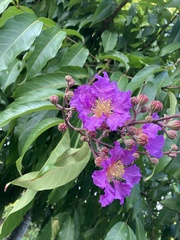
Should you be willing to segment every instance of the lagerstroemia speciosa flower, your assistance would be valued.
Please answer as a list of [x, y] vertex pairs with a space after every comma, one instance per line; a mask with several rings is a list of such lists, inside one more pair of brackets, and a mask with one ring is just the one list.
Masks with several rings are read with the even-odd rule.
[[79, 117], [82, 121], [85, 129], [92, 131], [95, 130], [101, 126], [105, 122], [109, 128], [113, 131], [122, 126], [126, 121], [130, 119], [130, 110], [131, 106], [130, 99], [131, 91], [121, 92], [118, 88], [116, 82], [111, 82], [106, 72], [104, 72], [104, 76], [94, 75], [98, 80], [94, 82], [92, 86], [86, 85], [79, 86], [74, 92], [74, 96], [72, 98], [70, 102], [70, 107], [75, 107], [79, 114]]
[[126, 150], [121, 148], [119, 143], [115, 141], [115, 147], [110, 150], [110, 157], [102, 162], [102, 170], [95, 170], [92, 176], [94, 184], [103, 189], [105, 194], [100, 196], [100, 202], [103, 208], [111, 203], [112, 203], [114, 199], [120, 199], [120, 204], [124, 204], [124, 198], [130, 195], [132, 187], [139, 182], [141, 177], [140, 170], [134, 163], [135, 158], [131, 155], [137, 150], [135, 146], [132, 150]]
[[[147, 145], [144, 146], [146, 150], [148, 150], [150, 155], [157, 158], [161, 158], [163, 154], [162, 149], [164, 145], [164, 139], [163, 135], [158, 135], [158, 132], [163, 129], [159, 126], [159, 125], [151, 123], [146, 123], [148, 124], [144, 124], [142, 128], [143, 132], [144, 133], [148, 135], [148, 141]], [[157, 119], [159, 118], [157, 114], [158, 113], [155, 113], [152, 115], [153, 119]]]

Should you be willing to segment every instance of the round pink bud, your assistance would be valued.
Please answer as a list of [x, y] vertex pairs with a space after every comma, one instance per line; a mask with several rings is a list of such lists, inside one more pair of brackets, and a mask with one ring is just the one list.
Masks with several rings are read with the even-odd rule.
[[133, 135], [132, 136], [136, 134], [137, 128], [133, 126], [129, 126], [127, 129], [129, 135]]
[[139, 153], [135, 153], [137, 152], [133, 153], [132, 155], [135, 159], [139, 159], [140, 156]]
[[158, 164], [159, 162], [160, 161], [156, 158], [150, 158], [150, 161], [154, 164]]
[[140, 134], [136, 136], [136, 140], [139, 145], [144, 146], [148, 143], [148, 135], [144, 134], [145, 133], [140, 133]]
[[95, 161], [95, 165], [99, 167], [102, 167], [102, 163], [104, 160], [104, 158], [100, 156], [96, 158]]
[[175, 144], [172, 145], [170, 150], [173, 151], [177, 151], [178, 150], [178, 146]]
[[149, 109], [151, 113], [158, 112], [159, 112], [163, 109], [163, 105], [160, 101], [156, 100], [155, 100], [151, 101], [151, 102], [149, 106]]
[[74, 92], [72, 91], [68, 91], [65, 95], [67, 100], [69, 100], [69, 102], [74, 95]]
[[59, 98], [58, 96], [54, 95], [55, 96], [50, 96], [49, 101], [50, 99], [51, 103], [55, 105], [58, 104]]
[[176, 131], [172, 130], [167, 130], [169, 131], [166, 131], [167, 136], [171, 139], [175, 139], [177, 136], [177, 135]]
[[97, 132], [95, 131], [88, 131], [88, 136], [91, 138], [95, 138], [97, 136]]
[[140, 108], [140, 112], [143, 113], [147, 112], [148, 110], [149, 109], [145, 106], [143, 106]]
[[135, 141], [131, 139], [127, 139], [129, 140], [124, 140], [124, 143], [128, 149], [132, 149], [135, 145]]
[[180, 121], [178, 120], [174, 120], [172, 121], [165, 126], [168, 127], [172, 129], [173, 130], [180, 130]]
[[138, 98], [136, 97], [131, 97], [131, 104], [134, 106], [136, 106], [139, 102]]
[[65, 80], [66, 80], [70, 88], [71, 87], [75, 85], [75, 82], [73, 78], [71, 77], [73, 76], [68, 75], [66, 77], [65, 75]]
[[153, 117], [148, 115], [145, 119], [147, 122], [152, 122], [153, 118]]
[[65, 132], [68, 128], [68, 126], [64, 123], [60, 123], [58, 126], [58, 130], [62, 132]]
[[139, 94], [141, 95], [137, 96], [137, 98], [139, 102], [140, 105], [145, 105], [148, 101], [149, 100], [147, 96], [143, 94]]
[[99, 154], [104, 153], [102, 154], [107, 155], [109, 153], [109, 149], [106, 147], [102, 147], [100, 150], [101, 153]]
[[171, 152], [167, 155], [170, 156], [172, 158], [178, 157], [176, 156], [178, 155], [174, 152]]

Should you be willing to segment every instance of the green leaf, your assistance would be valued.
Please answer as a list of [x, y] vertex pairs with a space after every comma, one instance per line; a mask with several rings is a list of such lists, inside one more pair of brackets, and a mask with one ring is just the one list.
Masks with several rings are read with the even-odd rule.
[[5, 91], [8, 86], [15, 82], [21, 71], [23, 66], [22, 62], [16, 59], [12, 62], [11, 63], [6, 71], [2, 71], [0, 78], [0, 82], [2, 90]]
[[149, 100], [150, 101], [154, 100], [156, 95], [156, 88], [153, 82], [147, 82], [145, 85], [144, 90], [143, 88], [142, 94], [144, 94], [148, 96]]
[[84, 42], [84, 38], [78, 31], [71, 29], [62, 29], [62, 31], [65, 31], [68, 36], [76, 36], [81, 39], [82, 42]]
[[39, 17], [38, 19], [43, 22], [43, 28], [46, 29], [47, 28], [56, 26], [56, 22], [55, 22], [49, 18], [43, 17]]
[[68, 240], [74, 240], [74, 222], [71, 216], [67, 216], [67, 217], [59, 233], [59, 239]]
[[107, 234], [105, 238], [105, 240], [136, 240], [136, 237], [133, 231], [132, 230], [126, 223], [122, 222], [119, 222], [113, 226]]
[[114, 49], [117, 43], [118, 35], [116, 32], [112, 33], [112, 32], [105, 30], [107, 31], [104, 31], [102, 35], [101, 35], [103, 47], [104, 47], [104, 52], [110, 51]]
[[176, 178], [177, 180], [180, 176], [180, 154], [177, 154], [177, 157], [173, 159], [172, 160], [166, 167], [164, 171], [165, 171], [165, 173], [170, 175]]
[[31, 9], [24, 6], [22, 6], [19, 8], [18, 8], [14, 6], [10, 6], [9, 8], [4, 11], [0, 19], [0, 27], [3, 26], [6, 21], [10, 18], [15, 16], [16, 15], [27, 13], [29, 13], [34, 14], [34, 13]]
[[0, 13], [2, 13], [12, 1], [13, 0], [0, 0]]
[[161, 50], [160, 55], [162, 57], [166, 55], [171, 53], [180, 48], [180, 43], [179, 42], [175, 42], [173, 43], [172, 43], [166, 46]]
[[163, 206], [171, 210], [175, 211], [179, 211], [180, 207], [179, 205], [180, 199], [180, 195], [176, 196], [178, 197], [166, 199], [159, 202], [163, 205]]
[[127, 76], [125, 76], [122, 72], [118, 71], [116, 72], [115, 72], [111, 75], [111, 79], [112, 81], [116, 81], [119, 89], [122, 91], [125, 91], [128, 83], [128, 79]]
[[172, 115], [176, 113], [177, 103], [177, 99], [174, 93], [170, 91], [168, 91], [169, 98], [170, 102], [170, 115]]
[[10, 212], [1, 226], [0, 231], [0, 239], [1, 239], [9, 234], [20, 224], [23, 219], [23, 217], [29, 208], [32, 201], [36, 194], [36, 191], [35, 191], [31, 189], [27, 189], [25, 193], [22, 196], [17, 202], [13, 208]]
[[110, 0], [102, 0], [104, 1], [100, 1], [100, 3], [97, 8], [94, 14], [93, 20], [93, 24], [100, 22], [105, 19], [109, 17], [112, 13], [116, 6], [116, 4]]
[[50, 27], [52, 28], [45, 29], [36, 40], [34, 50], [26, 62], [28, 72], [27, 73], [27, 78], [30, 79], [36, 74], [43, 69], [43, 68], [49, 60], [56, 56], [57, 51], [59, 50], [66, 35], [64, 31], [59, 30], [59, 28], [55, 27]]
[[139, 239], [143, 240], [147, 240], [146, 234], [145, 231], [144, 226], [140, 219], [136, 216], [135, 221], [136, 222], [135, 229], [136, 238]]
[[77, 44], [75, 44], [66, 51], [63, 56], [59, 64], [60, 67], [65, 66], [76, 66], [83, 67], [83, 65], [84, 65], [89, 53], [88, 49], [85, 49], [81, 43]]
[[[50, 128], [57, 125], [63, 121], [63, 120], [60, 119], [55, 117], [53, 117], [45, 119], [38, 124], [32, 131], [25, 142], [22, 150], [21, 155], [16, 162], [17, 169], [20, 174], [21, 174], [22, 166], [22, 160], [25, 154], [34, 141], [45, 131]], [[60, 144], [63, 145], [63, 143]], [[67, 145], [67, 142], [66, 143]], [[62, 149], [62, 146], [61, 147]]]
[[138, 88], [139, 88], [141, 84], [143, 84], [144, 81], [148, 79], [149, 75], [151, 75], [157, 72], [163, 71], [162, 70], [162, 68], [160, 66], [156, 65], [150, 65], [152, 66], [147, 66], [145, 67], [136, 74], [128, 85], [127, 88], [127, 90], [131, 90], [133, 92]]
[[8, 66], [16, 57], [18, 55], [22, 52], [28, 50], [34, 41], [36, 37], [40, 34], [42, 26], [42, 22], [39, 21], [34, 15], [29, 13], [25, 13], [25, 14], [16, 15], [8, 20], [6, 22], [2, 28], [0, 30], [0, 43], [1, 41], [0, 50], [0, 70], [3, 70], [8, 68]]
[[[29, 81], [27, 82], [22, 83], [15, 91], [13, 95], [13, 97], [18, 98], [23, 97], [27, 94], [30, 94], [34, 92], [38, 92], [43, 95], [48, 89], [57, 89], [66, 87], [65, 74], [66, 76], [65, 72], [64, 74], [56, 72], [57, 73], [53, 73], [45, 74], [35, 77]], [[43, 93], [40, 92], [45, 92]]]
[[126, 55], [120, 52], [113, 50], [115, 51], [110, 51], [105, 53], [100, 56], [100, 59], [111, 59], [121, 62], [125, 67], [127, 71], [129, 68], [128, 61], [129, 63], [129, 61]]
[[24, 175], [20, 177], [8, 184], [8, 185], [11, 184], [27, 188], [33, 189], [38, 191], [56, 188], [60, 186], [62, 186], [74, 179], [80, 174], [87, 164], [89, 160], [90, 156], [90, 152], [89, 147], [87, 143], [84, 143], [82, 147], [78, 149], [75, 149], [72, 156], [71, 149], [69, 155], [66, 155], [66, 159], [64, 159], [63, 164], [58, 166], [52, 166], [53, 163], [58, 161], [60, 156], [59, 155], [56, 151], [58, 151], [60, 147], [60, 146], [54, 150], [47, 161], [44, 166], [51, 165], [52, 167], [43, 175], [37, 178], [39, 172], [32, 172]]
[[6, 125], [12, 120], [24, 115], [30, 113], [37, 111], [44, 110], [56, 109], [57, 108], [48, 101], [41, 101], [36, 102], [36, 101], [34, 102], [30, 102], [22, 104], [17, 104], [12, 106], [14, 107], [9, 107], [9, 108], [0, 113], [0, 127], [2, 127]]

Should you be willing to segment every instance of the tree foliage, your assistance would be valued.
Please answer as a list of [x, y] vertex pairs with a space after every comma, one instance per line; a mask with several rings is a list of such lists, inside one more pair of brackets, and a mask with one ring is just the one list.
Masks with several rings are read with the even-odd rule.
[[[93, 184], [91, 176], [94, 169], [94, 162], [87, 143], [82, 143], [79, 134], [69, 129], [65, 134], [58, 131], [57, 127], [63, 120], [62, 114], [49, 100], [50, 95], [57, 95], [62, 100], [66, 88], [65, 75], [71, 75], [74, 79], [77, 86], [93, 81], [95, 74], [107, 71], [110, 77], [118, 83], [118, 87], [122, 90], [131, 90], [134, 96], [140, 93], [146, 94], [150, 100], [156, 99], [162, 101], [164, 106], [161, 116], [179, 113], [180, 101], [179, 89], [180, 63], [179, 59], [180, 39], [179, 0], [122, 1], [114, 0], [69, 0], [44, 0], [40, 1], [26, 0], [0, 0], [0, 87], [0, 146], [1, 150], [0, 167], [0, 186], [1, 196], [0, 207], [2, 216], [5, 206], [15, 202], [14, 207], [3, 221], [0, 231], [0, 239], [6, 237], [21, 223], [26, 212], [30, 209], [32, 221], [40, 228], [37, 239], [88, 239], [133, 239], [180, 239], [179, 205], [180, 197], [180, 154], [175, 159], [164, 155], [155, 166], [143, 156], [136, 162], [141, 169], [143, 177], [140, 183], [136, 185], [122, 207], [116, 200], [108, 207], [102, 208], [98, 202], [101, 191]], [[175, 140], [166, 139], [165, 152], [175, 143], [179, 145], [180, 141], [177, 137]], [[73, 124], [80, 128], [82, 122], [74, 115]]]

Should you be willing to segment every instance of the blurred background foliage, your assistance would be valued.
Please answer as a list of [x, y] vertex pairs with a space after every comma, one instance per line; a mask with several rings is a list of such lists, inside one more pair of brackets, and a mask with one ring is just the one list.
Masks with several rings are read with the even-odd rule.
[[[76, 80], [76, 86], [93, 81], [94, 74], [107, 71], [112, 80], [117, 81], [120, 90], [131, 90], [134, 96], [141, 93], [147, 94], [150, 100], [156, 99], [163, 102], [164, 108], [160, 115], [178, 113], [180, 105], [180, 50], [180, 21], [179, 16], [180, 0], [174, 0], [131, 0], [50, 0], [0, 0], [0, 137], [0, 194], [1, 198], [0, 203], [1, 222], [0, 239], [4, 239], [9, 235], [8, 239], [79, 240], [104, 239], [143, 240], [147, 239], [158, 240], [180, 239], [180, 154], [176, 159], [164, 156], [156, 167], [143, 156], [137, 161], [143, 175], [141, 182], [132, 191], [131, 196], [126, 198], [125, 204], [121, 206], [118, 201], [114, 201], [110, 206], [102, 208], [98, 202], [101, 191], [93, 184], [91, 176], [94, 170], [94, 162], [87, 145], [81, 142], [77, 133], [68, 130], [65, 134], [60, 133], [57, 128], [58, 124], [63, 122], [62, 115], [48, 100], [51, 95], [58, 95], [61, 102], [66, 84], [64, 79], [66, 75], [70, 75]], [[180, 145], [179, 137], [173, 141], [167, 139], [164, 150], [168, 150], [173, 143]], [[80, 126], [80, 122], [75, 115], [73, 121], [73, 125]], [[10, 184], [4, 193], [4, 188], [9, 182]]]

